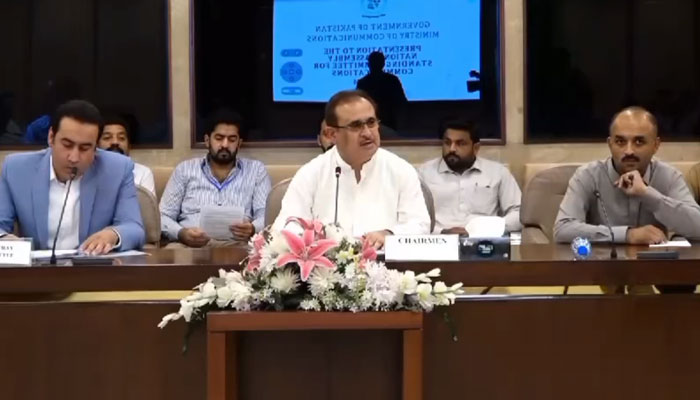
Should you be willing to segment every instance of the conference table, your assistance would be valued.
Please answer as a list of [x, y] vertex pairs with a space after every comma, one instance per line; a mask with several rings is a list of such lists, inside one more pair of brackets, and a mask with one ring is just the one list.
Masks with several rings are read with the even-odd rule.
[[[473, 295], [461, 297], [454, 306], [425, 315], [423, 350], [424, 399], [466, 398], [517, 399], [696, 398], [700, 385], [700, 296], [689, 294], [667, 295]], [[206, 395], [206, 348], [204, 326], [190, 330], [186, 354], [181, 352], [187, 328], [180, 320], [161, 330], [155, 327], [163, 315], [178, 310], [177, 300], [129, 300], [107, 301], [64, 301], [69, 292], [186, 291], [222, 269], [236, 268], [246, 255], [244, 247], [206, 250], [148, 250], [149, 255], [119, 258], [113, 266], [41, 266], [0, 268], [0, 399], [203, 399]], [[297, 331], [293, 332], [252, 332], [239, 335], [239, 365], [240, 399], [401, 399], [401, 335], [394, 331]], [[589, 260], [574, 261], [568, 245], [522, 245], [513, 247], [510, 260], [457, 262], [412, 262], [388, 263], [392, 268], [427, 271], [438, 266], [446, 283], [462, 282], [467, 286], [538, 286], [692, 284], [700, 282], [700, 247], [678, 248], [679, 260], [637, 260], [636, 255], [643, 247], [618, 247], [618, 259], [609, 259], [609, 248], [596, 245]]]

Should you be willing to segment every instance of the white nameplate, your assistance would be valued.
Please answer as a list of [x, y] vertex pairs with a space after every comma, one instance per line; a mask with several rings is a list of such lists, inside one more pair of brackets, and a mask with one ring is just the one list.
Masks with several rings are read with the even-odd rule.
[[17, 265], [30, 266], [32, 262], [31, 256], [32, 244], [31, 240], [0, 240], [0, 265]]
[[459, 235], [454, 235], [391, 235], [386, 237], [385, 242], [385, 259], [388, 261], [459, 261]]

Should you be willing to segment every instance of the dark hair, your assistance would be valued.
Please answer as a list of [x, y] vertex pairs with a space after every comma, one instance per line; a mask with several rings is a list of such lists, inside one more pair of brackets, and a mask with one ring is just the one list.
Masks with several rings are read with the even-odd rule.
[[103, 122], [103, 129], [99, 132], [101, 137], [104, 129], [107, 125], [121, 125], [125, 129], [128, 141], [131, 141], [131, 124], [129, 124], [125, 118], [117, 114], [108, 113], [104, 115]]
[[210, 114], [205, 123], [204, 135], [210, 135], [215, 130], [217, 125], [222, 124], [233, 125], [237, 127], [239, 132], [239, 137], [243, 138], [242, 126], [243, 124], [243, 119], [239, 113], [227, 108], [220, 108]]
[[98, 127], [98, 137], [100, 132], [102, 132], [104, 126], [102, 117], [97, 107], [88, 101], [82, 100], [70, 100], [57, 108], [51, 120], [51, 128], [55, 135], [58, 131], [62, 119], [68, 117], [76, 120], [80, 122], [99, 126]]
[[371, 70], [382, 70], [385, 65], [385, 57], [383, 53], [379, 51], [373, 51], [368, 57], [368, 63]]
[[470, 137], [471, 141], [475, 144], [480, 142], [480, 138], [477, 131], [477, 125], [472, 121], [466, 118], [462, 117], [449, 117], [444, 119], [440, 124], [438, 135], [442, 140], [447, 129], [452, 129], [457, 130], [464, 131], [468, 132]]
[[337, 107], [355, 100], [362, 98], [370, 102], [372, 105], [376, 115], [378, 112], [378, 108], [376, 103], [364, 90], [344, 90], [333, 95], [327, 103], [325, 107], [325, 120], [327, 125], [331, 127], [338, 127], [338, 118], [336, 112]]

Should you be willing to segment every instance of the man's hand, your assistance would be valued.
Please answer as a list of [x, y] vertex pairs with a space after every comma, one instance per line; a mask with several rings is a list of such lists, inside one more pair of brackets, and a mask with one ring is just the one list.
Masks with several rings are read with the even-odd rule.
[[635, 196], [639, 196], [645, 194], [647, 189], [647, 186], [639, 172], [640, 171], [635, 170], [621, 175], [615, 183], [616, 186], [628, 195]]
[[178, 233], [178, 240], [182, 243], [190, 247], [199, 248], [207, 244], [210, 239], [202, 229], [198, 228], [182, 228]]
[[443, 234], [464, 234], [468, 235], [468, 233], [465, 228], [461, 227], [452, 227], [454, 228], [444, 229], [440, 232]]
[[665, 233], [660, 229], [653, 225], [646, 225], [638, 228], [629, 228], [626, 235], [626, 242], [629, 244], [643, 245], [665, 243], [667, 240]]
[[237, 224], [233, 224], [229, 226], [229, 228], [235, 240], [244, 242], [248, 242], [250, 238], [255, 232], [255, 228], [253, 224], [249, 221], [245, 221]]
[[114, 247], [116, 245], [119, 238], [116, 232], [110, 228], [107, 228], [95, 233], [86, 239], [84, 243], [79, 247], [83, 252], [89, 255], [101, 255], [109, 253]]
[[374, 248], [379, 249], [383, 247], [385, 240], [385, 236], [393, 234], [387, 230], [378, 231], [370, 232], [364, 235], [363, 238], [366, 242]]

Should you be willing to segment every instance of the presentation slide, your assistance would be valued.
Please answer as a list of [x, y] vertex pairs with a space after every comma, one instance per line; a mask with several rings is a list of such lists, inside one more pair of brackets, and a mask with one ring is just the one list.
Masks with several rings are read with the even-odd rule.
[[480, 71], [480, 0], [275, 0], [273, 19], [273, 100], [285, 102], [325, 102], [337, 91], [356, 88], [358, 81], [369, 73], [367, 59], [370, 53], [380, 51], [386, 58], [384, 72], [398, 76], [409, 101], [464, 100], [479, 100], [479, 91], [468, 92], [469, 71]]

